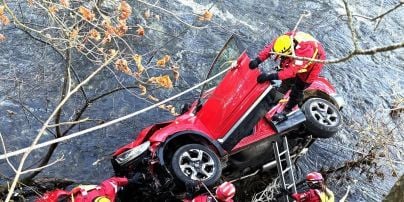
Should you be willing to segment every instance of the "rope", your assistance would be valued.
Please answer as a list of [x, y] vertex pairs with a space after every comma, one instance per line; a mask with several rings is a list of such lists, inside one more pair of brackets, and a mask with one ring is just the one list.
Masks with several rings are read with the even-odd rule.
[[216, 78], [225, 73], [230, 69], [234, 67], [232, 65], [215, 75], [208, 79], [204, 81], [199, 83], [191, 88], [171, 97], [157, 103], [145, 108], [124, 116], [110, 121], [94, 127], [90, 128], [74, 133], [70, 135], [44, 142], [36, 145], [32, 148], [28, 147], [11, 152], [4, 154], [0, 155], [0, 160], [6, 159], [6, 158], [19, 155], [31, 149], [34, 150], [48, 146], [53, 144], [58, 143], [89, 133], [106, 127], [125, 120], [131, 118], [140, 114], [148, 111], [177, 98], [194, 90], [211, 81]]

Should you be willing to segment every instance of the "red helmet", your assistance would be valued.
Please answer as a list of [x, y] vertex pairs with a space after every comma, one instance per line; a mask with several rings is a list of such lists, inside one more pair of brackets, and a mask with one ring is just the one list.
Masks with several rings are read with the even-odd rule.
[[307, 181], [322, 181], [324, 180], [321, 174], [317, 172], [312, 172], [308, 174], [307, 173], [306, 180]]
[[228, 182], [225, 182], [218, 186], [218, 188], [216, 190], [216, 197], [221, 201], [225, 201], [225, 202], [229, 201], [233, 201], [231, 199], [234, 197], [235, 193], [235, 187], [232, 183]]

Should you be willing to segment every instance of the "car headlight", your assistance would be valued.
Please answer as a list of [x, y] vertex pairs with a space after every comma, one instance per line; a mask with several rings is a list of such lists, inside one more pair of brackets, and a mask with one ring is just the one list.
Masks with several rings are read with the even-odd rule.
[[151, 142], [147, 141], [117, 156], [115, 160], [116, 160], [117, 163], [121, 165], [125, 164], [130, 161], [134, 159], [143, 153], [149, 148]]

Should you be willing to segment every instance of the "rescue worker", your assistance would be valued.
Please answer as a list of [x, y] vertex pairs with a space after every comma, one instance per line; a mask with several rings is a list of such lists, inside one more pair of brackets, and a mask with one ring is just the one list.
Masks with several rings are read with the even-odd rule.
[[294, 106], [299, 105], [303, 98], [303, 92], [318, 76], [323, 67], [322, 63], [313, 62], [295, 59], [286, 56], [276, 55], [279, 54], [291, 55], [294, 51], [295, 56], [322, 60], [326, 60], [325, 52], [321, 44], [311, 35], [303, 32], [297, 31], [299, 32], [289, 32], [278, 37], [269, 44], [267, 44], [263, 50], [259, 52], [258, 56], [253, 60], [249, 64], [250, 69], [255, 69], [261, 63], [271, 56], [271, 52], [275, 52], [275, 61], [280, 58], [280, 64], [277, 69], [278, 73], [261, 73], [256, 80], [260, 83], [268, 81], [272, 82], [274, 80], [283, 80], [278, 92], [285, 94], [290, 88], [291, 90], [288, 103], [286, 105], [284, 110], [273, 117], [274, 121], [280, 122], [287, 119], [287, 114], [291, 112]]
[[67, 191], [58, 189], [50, 192], [45, 193], [42, 197], [36, 200], [36, 202], [97, 202], [114, 202], [116, 198], [116, 195], [120, 188], [132, 183], [136, 184], [139, 183], [139, 176], [137, 176], [130, 180], [124, 177], [113, 177], [108, 179], [104, 181], [98, 186], [94, 185], [81, 185], [72, 189], [71, 191]]
[[306, 182], [310, 189], [308, 191], [301, 193], [288, 193], [287, 191], [283, 190], [283, 192], [285, 192], [292, 198], [298, 202], [334, 202], [334, 195], [332, 191], [328, 189], [325, 185], [324, 180], [321, 174], [317, 172], [312, 172], [306, 175]]
[[184, 202], [212, 202], [216, 201], [223, 202], [233, 202], [233, 197], [235, 196], [235, 192], [236, 190], [234, 185], [230, 182], [225, 182], [223, 183], [217, 187], [215, 196], [216, 200], [214, 200], [212, 196], [208, 194], [202, 194], [195, 197], [191, 200], [187, 199], [184, 200]]

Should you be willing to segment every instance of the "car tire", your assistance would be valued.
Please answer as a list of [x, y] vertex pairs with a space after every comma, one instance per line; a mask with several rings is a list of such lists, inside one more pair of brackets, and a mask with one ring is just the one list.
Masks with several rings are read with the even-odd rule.
[[301, 108], [304, 113], [306, 117], [306, 120], [304, 124], [308, 132], [310, 132], [313, 137], [322, 138], [329, 138], [336, 134], [339, 130], [342, 124], [342, 117], [339, 111], [333, 104], [328, 101], [324, 99], [318, 98], [311, 98], [306, 101]]
[[171, 166], [173, 174], [178, 180], [185, 184], [190, 183], [197, 181], [201, 181], [207, 186], [211, 186], [215, 184], [219, 179], [221, 175], [222, 169], [220, 161], [218, 155], [206, 146], [198, 144], [186, 144], [188, 145], [181, 146], [174, 154], [171, 161]]

